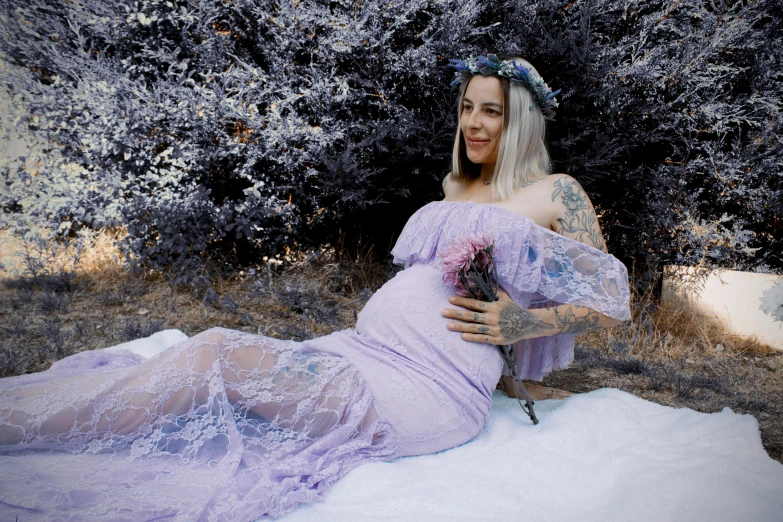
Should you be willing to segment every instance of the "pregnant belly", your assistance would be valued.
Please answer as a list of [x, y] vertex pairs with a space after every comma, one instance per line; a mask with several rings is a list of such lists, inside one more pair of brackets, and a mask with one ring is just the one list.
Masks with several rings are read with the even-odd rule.
[[442, 309], [449, 306], [448, 299], [454, 291], [442, 281], [440, 271], [434, 267], [417, 264], [401, 272], [376, 292], [359, 315], [351, 343], [356, 342], [351, 357], [364, 376], [374, 395], [379, 413], [396, 431], [399, 442], [399, 455], [414, 455], [439, 451], [464, 443], [476, 435], [483, 427], [489, 415], [491, 396], [502, 370], [502, 361], [494, 346], [463, 341], [459, 334], [446, 329], [447, 320], [441, 314]]
[[416, 264], [399, 273], [374, 294], [358, 317], [356, 331], [358, 335], [391, 352], [414, 367], [419, 367], [426, 373], [432, 372], [436, 375], [466, 380], [488, 398], [491, 394], [502, 370], [502, 363], [495, 346], [464, 341], [459, 333], [448, 330], [446, 326], [449, 320], [441, 316], [441, 309], [452, 306], [447, 299], [454, 294], [453, 288], [442, 281], [440, 269], [424, 264]]

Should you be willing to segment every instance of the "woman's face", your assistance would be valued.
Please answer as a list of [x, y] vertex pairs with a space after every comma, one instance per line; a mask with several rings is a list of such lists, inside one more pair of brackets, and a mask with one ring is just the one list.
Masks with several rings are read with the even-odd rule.
[[460, 125], [465, 141], [468, 159], [474, 163], [481, 164], [494, 164], [497, 159], [498, 144], [503, 124], [503, 94], [500, 80], [494, 76], [475, 75], [471, 80], [466, 90], [461, 109]]

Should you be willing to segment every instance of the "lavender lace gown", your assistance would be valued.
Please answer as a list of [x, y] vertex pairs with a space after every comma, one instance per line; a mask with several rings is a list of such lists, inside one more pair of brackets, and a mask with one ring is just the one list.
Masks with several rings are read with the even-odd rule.
[[[90, 520], [250, 521], [265, 516], [278, 517], [301, 503], [317, 501], [331, 484], [360, 463], [442, 451], [470, 440], [483, 429], [489, 414], [492, 394], [504, 366], [494, 346], [463, 342], [458, 333], [448, 331], [440, 314], [453, 290], [442, 283], [437, 254], [457, 236], [487, 231], [495, 235], [501, 285], [524, 308], [549, 301], [585, 305], [621, 320], [629, 317], [627, 275], [624, 266], [613, 257], [539, 227], [529, 220], [493, 205], [433, 201], [411, 217], [393, 251], [395, 260], [407, 266], [372, 297], [360, 314], [355, 328], [304, 342], [285, 341], [219, 328], [207, 330], [146, 361], [130, 353], [83, 352], [59, 361], [45, 372], [0, 380], [0, 519], [77, 521]], [[518, 344], [518, 360], [523, 374], [535, 378], [568, 364], [573, 356], [573, 338], [560, 336]]]

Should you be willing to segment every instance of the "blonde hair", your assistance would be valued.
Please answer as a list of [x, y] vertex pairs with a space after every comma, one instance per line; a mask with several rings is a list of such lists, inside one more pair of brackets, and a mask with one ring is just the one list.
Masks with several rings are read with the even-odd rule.
[[[546, 120], [529, 90], [518, 82], [512, 82], [503, 77], [496, 76], [501, 83], [503, 94], [503, 123], [499, 141], [495, 143], [498, 151], [492, 182], [492, 194], [495, 201], [507, 199], [517, 187], [528, 181], [546, 176], [551, 173], [550, 157], [545, 143], [546, 133]], [[472, 163], [467, 156], [465, 140], [459, 123], [469, 79], [461, 84], [458, 102], [458, 125], [453, 148], [451, 177], [459, 182], [469, 178], [477, 178], [480, 174], [480, 165]], [[501, 60], [511, 60], [528, 68], [534, 76], [540, 76], [533, 66], [523, 59], [515, 57], [500, 57]], [[532, 105], [533, 111], [528, 108]]]

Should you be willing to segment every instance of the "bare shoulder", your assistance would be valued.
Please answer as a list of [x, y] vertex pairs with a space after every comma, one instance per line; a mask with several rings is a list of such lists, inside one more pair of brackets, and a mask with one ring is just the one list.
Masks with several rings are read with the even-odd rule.
[[548, 181], [549, 195], [553, 208], [553, 217], [552, 228], [562, 235], [571, 238], [603, 251], [607, 252], [605, 243], [594, 207], [589, 197], [577, 180], [566, 174], [559, 173], [550, 175]]
[[551, 187], [555, 190], [561, 187], [569, 186], [574, 185], [578, 187], [583, 190], [581, 186], [576, 179], [569, 175], [564, 173], [552, 173], [548, 178], [548, 182]]
[[561, 173], [549, 175], [548, 180], [549, 197], [551, 201], [555, 206], [557, 215], [564, 212], [581, 210], [584, 206], [592, 208], [592, 203], [589, 197], [583, 188], [576, 179], [567, 174]]

